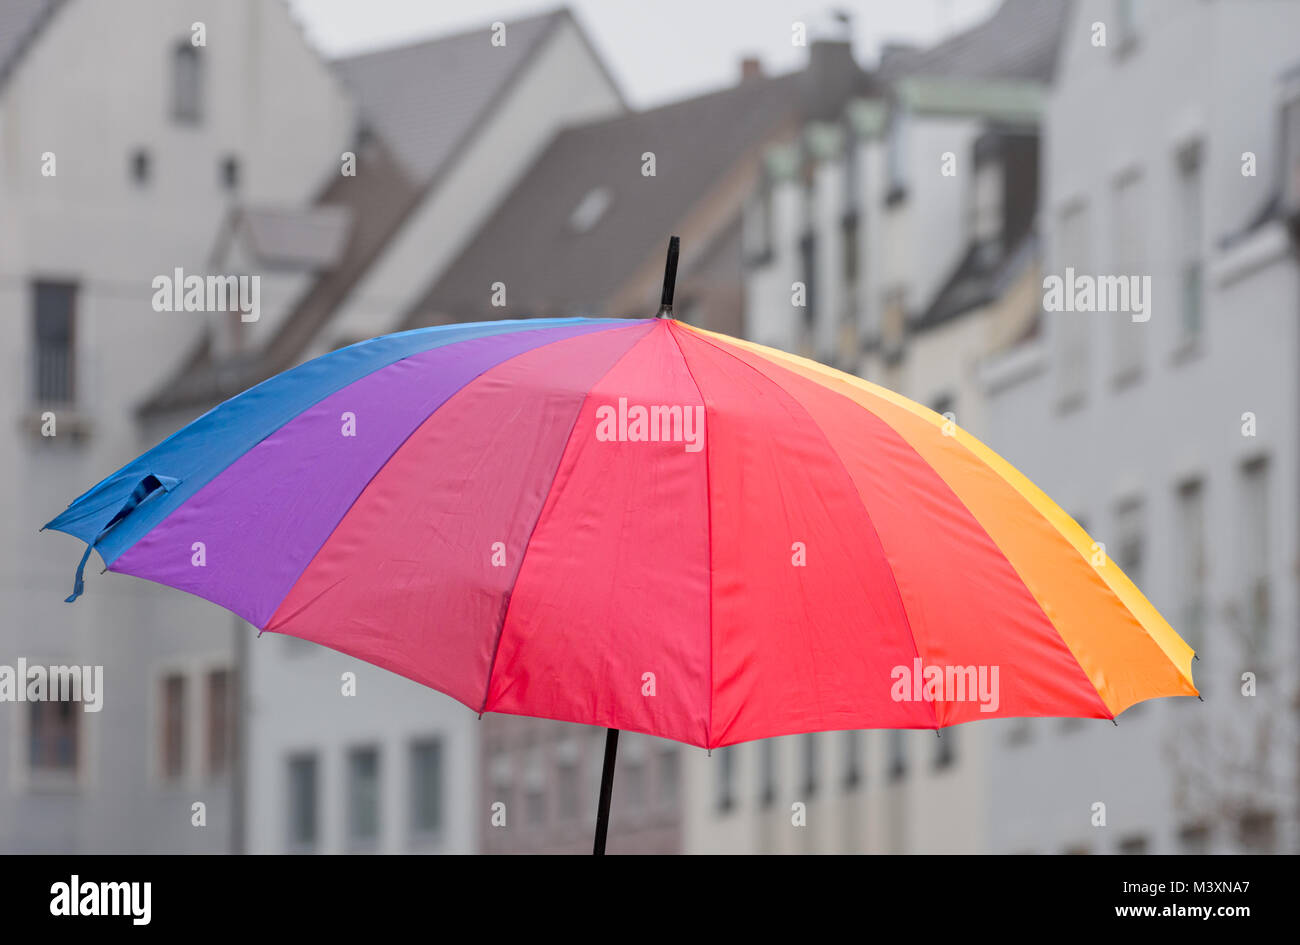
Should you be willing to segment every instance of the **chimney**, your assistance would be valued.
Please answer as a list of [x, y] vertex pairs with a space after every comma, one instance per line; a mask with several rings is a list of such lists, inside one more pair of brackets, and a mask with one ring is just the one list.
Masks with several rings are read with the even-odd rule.
[[808, 64], [804, 74], [804, 97], [806, 117], [816, 120], [832, 119], [838, 116], [849, 97], [863, 86], [866, 77], [854, 59], [851, 46], [848, 41], [820, 39], [810, 43]]
[[740, 64], [740, 82], [743, 83], [763, 76], [761, 60], [755, 56], [746, 56], [741, 59]]

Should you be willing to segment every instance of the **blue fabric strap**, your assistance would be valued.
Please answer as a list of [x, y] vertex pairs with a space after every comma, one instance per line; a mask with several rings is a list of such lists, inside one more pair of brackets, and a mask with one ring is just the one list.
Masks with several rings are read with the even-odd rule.
[[64, 601], [70, 603], [76, 600], [84, 591], [84, 570], [92, 551], [102, 538], [144, 501], [158, 490], [169, 491], [181, 480], [171, 477], [149, 474], [142, 478], [133, 490], [127, 500], [100, 532], [93, 541], [88, 543], [76, 570], [73, 593]]

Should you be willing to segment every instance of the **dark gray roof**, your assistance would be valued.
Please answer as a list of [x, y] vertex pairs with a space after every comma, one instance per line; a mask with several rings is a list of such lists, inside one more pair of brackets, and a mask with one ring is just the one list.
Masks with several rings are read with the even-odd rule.
[[333, 64], [357, 99], [365, 121], [384, 139], [413, 180], [431, 180], [460, 142], [471, 132], [514, 75], [523, 67], [553, 28], [570, 14], [560, 10], [506, 23], [506, 45], [499, 47], [490, 46], [491, 30], [487, 26], [472, 31], [341, 59]]
[[934, 46], [922, 49], [893, 48], [885, 50], [879, 69], [880, 75], [888, 81], [910, 75], [946, 76], [990, 80], [1029, 80], [1050, 82], [1055, 74], [1059, 42], [1069, 10], [1069, 0], [1005, 0], [990, 18]]
[[0, 86], [4, 83], [22, 54], [47, 20], [64, 0], [3, 0], [0, 4]]
[[[652, 299], [647, 299], [648, 312], [606, 312], [608, 301], [647, 260], [661, 255], [668, 235], [746, 154], [758, 148], [783, 127], [795, 127], [806, 98], [802, 72], [777, 77], [753, 79], [724, 90], [646, 111], [562, 130], [463, 251], [402, 322], [406, 327], [439, 322], [554, 314], [653, 315]], [[491, 284], [506, 282], [508, 307], [490, 306]], [[642, 154], [655, 152], [656, 175], [642, 176]], [[705, 247], [683, 246], [683, 270], [691, 254]], [[582, 204], [595, 222], [580, 220]]]

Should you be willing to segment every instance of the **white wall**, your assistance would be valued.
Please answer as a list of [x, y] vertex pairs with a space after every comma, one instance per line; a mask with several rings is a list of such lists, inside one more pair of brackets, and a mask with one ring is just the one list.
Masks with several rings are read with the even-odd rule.
[[[204, 779], [197, 764], [201, 743], [188, 743], [193, 769], [177, 786], [163, 786], [156, 779], [158, 672], [167, 666], [229, 665], [234, 619], [206, 602], [121, 576], [101, 575], [97, 557], [87, 568], [87, 594], [73, 605], [64, 603], [83, 546], [68, 537], [36, 530], [75, 497], [153, 443], [132, 416], [135, 405], [172, 371], [201, 332], [201, 315], [152, 311], [150, 280], [179, 266], [202, 272], [229, 198], [219, 185], [218, 161], [229, 152], [239, 156], [247, 196], [290, 203], [305, 201], [335, 166], [353, 122], [351, 107], [279, 3], [134, 0], [110, 4], [73, 0], [57, 12], [0, 92], [0, 410], [12, 441], [0, 454], [0, 487], [11, 540], [0, 547], [0, 661], [61, 659], [105, 665], [105, 710], [84, 717], [86, 741], [82, 783], [71, 791], [32, 790], [24, 779], [24, 713], [15, 704], [0, 705], [0, 849], [138, 852], [224, 850], [229, 842], [228, 781]], [[82, 398], [77, 411], [58, 416], [59, 434], [51, 440], [17, 430], [30, 419], [31, 279], [62, 277], [78, 282], [76, 335]], [[170, 118], [169, 58], [197, 19], [207, 24], [205, 118], [198, 126], [176, 126]], [[143, 146], [152, 154], [152, 181], [138, 189], [129, 178], [130, 153]], [[190, 827], [190, 803], [208, 803], [208, 828]], [[90, 421], [88, 439], [72, 443], [74, 413]], [[41, 155], [56, 154], [57, 177], [41, 176]], [[190, 728], [196, 733], [199, 704], [191, 693]]]
[[[1176, 485], [1193, 474], [1204, 479], [1208, 542], [1208, 641], [1193, 671], [1207, 685], [1206, 703], [1167, 699], [1126, 712], [1118, 723], [1035, 721], [1027, 743], [999, 742], [993, 770], [993, 850], [1058, 852], [1074, 845], [1109, 854], [1128, 835], [1144, 836], [1151, 852], [1179, 852], [1178, 830], [1209, 814], [1217, 850], [1235, 850], [1232, 804], [1225, 797], [1201, 808], [1187, 802], [1189, 775], [1219, 778], [1227, 757], [1208, 743], [1198, 749], [1197, 725], [1230, 726], [1246, 741], [1295, 683], [1294, 599], [1296, 442], [1295, 426], [1298, 281], [1294, 262], [1276, 250], [1253, 272], [1223, 265], [1217, 241], [1240, 228], [1261, 207], [1276, 177], [1276, 77], [1295, 62], [1300, 6], [1282, 3], [1136, 3], [1142, 16], [1138, 44], [1126, 58], [1088, 43], [1091, 24], [1108, 18], [1109, 3], [1081, 3], [1066, 34], [1064, 68], [1049, 105], [1046, 128], [1044, 216], [1048, 274], [1063, 271], [1058, 210], [1081, 198], [1089, 204], [1092, 272], [1114, 272], [1110, 189], [1119, 170], [1139, 166], [1145, 177], [1146, 270], [1152, 276], [1152, 317], [1145, 325], [1145, 359], [1140, 379], [1122, 388], [1113, 384], [1112, 321], [1128, 315], [1048, 313], [1036, 369], [990, 391], [988, 442], [1103, 541], [1114, 532], [1116, 502], [1131, 496], [1144, 500], [1146, 544], [1141, 588], [1179, 629]], [[1242, 597], [1234, 551], [1242, 530], [1241, 464], [1257, 454], [1270, 457], [1270, 518], [1276, 681], [1251, 702], [1239, 696], [1227, 608]], [[1175, 248], [1178, 236], [1174, 151], [1193, 138], [1205, 147], [1206, 328], [1197, 348], [1179, 351]], [[1082, 407], [1062, 411], [1056, 395], [1057, 336], [1067, 318], [1086, 319], [1090, 357], [1087, 390]], [[1286, 847], [1295, 789], [1292, 771], [1279, 781], [1285, 803], [1260, 790], [1254, 798], [1283, 819], [1279, 844]], [[1259, 156], [1260, 177], [1241, 177], [1240, 156], [1249, 149]], [[1276, 224], [1251, 238], [1254, 245], [1286, 246]], [[1107, 803], [1110, 827], [1090, 827], [1090, 804]], [[1250, 410], [1259, 416], [1257, 437], [1242, 437], [1240, 416]], [[1273, 745], [1295, 747], [1280, 730]]]

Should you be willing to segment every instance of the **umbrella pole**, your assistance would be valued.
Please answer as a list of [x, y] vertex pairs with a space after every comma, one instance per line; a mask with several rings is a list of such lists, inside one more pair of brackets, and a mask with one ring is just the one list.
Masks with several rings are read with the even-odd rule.
[[659, 318], [671, 318], [673, 314], [673, 303], [678, 262], [680, 239], [676, 236], [671, 236], [667, 253], [663, 286], [661, 296], [661, 305], [655, 317]]
[[593, 855], [604, 855], [605, 851], [609, 812], [611, 799], [619, 733], [619, 729], [609, 728], [607, 732], [599, 797], [597, 819]]

